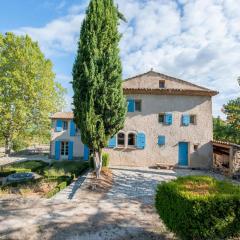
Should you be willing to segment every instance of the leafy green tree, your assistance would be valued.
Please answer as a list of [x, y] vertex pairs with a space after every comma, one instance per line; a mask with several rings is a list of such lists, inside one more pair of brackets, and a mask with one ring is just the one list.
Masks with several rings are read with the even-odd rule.
[[[240, 144], [240, 97], [237, 98], [229, 101], [227, 104], [223, 105], [223, 109], [222, 110], [225, 115], [226, 113], [226, 121], [220, 119], [220, 117], [213, 119], [214, 133], [214, 139], [218, 140], [229, 141], [235, 143]], [[240, 78], [238, 78], [239, 86], [240, 84]]]
[[101, 176], [100, 175], [102, 164], [102, 149], [107, 146], [108, 140], [119, 131], [123, 127], [126, 113], [126, 100], [123, 94], [122, 85], [122, 68], [119, 53], [119, 42], [121, 36], [118, 31], [118, 23], [120, 18], [124, 20], [123, 16], [119, 12], [117, 8], [114, 4], [113, 0], [91, 0], [88, 7], [85, 18], [82, 23], [77, 55], [73, 68], [73, 85], [74, 95], [73, 99], [75, 123], [80, 130], [82, 142], [88, 146], [92, 151], [94, 159], [94, 163], [97, 177]]
[[213, 136], [215, 140], [221, 140], [226, 139], [226, 133], [227, 129], [225, 121], [220, 118], [220, 116], [216, 117], [218, 118], [213, 118]]
[[55, 75], [52, 70], [52, 65], [51, 61], [45, 58], [37, 43], [32, 41], [29, 36], [17, 36], [12, 33], [7, 33], [4, 35], [0, 34], [0, 138], [4, 140], [5, 146], [5, 153], [9, 154], [14, 140], [24, 138], [24, 142], [27, 137], [34, 137], [38, 136], [40, 138], [48, 132], [50, 128], [50, 121], [49, 117], [50, 113], [58, 110], [58, 104], [63, 102], [63, 88], [54, 81]]

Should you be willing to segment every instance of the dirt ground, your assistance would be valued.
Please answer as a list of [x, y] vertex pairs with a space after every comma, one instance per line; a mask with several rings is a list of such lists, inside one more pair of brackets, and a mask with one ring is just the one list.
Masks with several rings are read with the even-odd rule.
[[178, 176], [197, 174], [202, 175], [207, 173], [199, 171], [181, 170], [174, 171], [170, 170], [136, 169], [127, 169], [115, 168], [102, 179], [104, 186], [100, 191], [92, 191], [92, 175], [90, 174], [79, 189], [74, 193], [74, 197], [70, 199], [63, 194], [58, 197], [51, 199], [41, 199], [36, 197], [26, 198], [14, 197], [0, 198], [0, 239], [28, 240], [34, 240], [38, 239], [45, 240], [61, 240], [65, 239], [76, 240], [118, 240], [122, 239], [127, 240], [133, 239], [140, 240], [174, 239], [173, 235], [167, 231], [155, 211], [154, 204], [154, 195], [157, 184], [162, 181], [167, 181]]

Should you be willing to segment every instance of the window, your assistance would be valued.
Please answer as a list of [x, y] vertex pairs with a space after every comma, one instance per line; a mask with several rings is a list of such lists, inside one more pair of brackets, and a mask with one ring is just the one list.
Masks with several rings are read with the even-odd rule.
[[196, 124], [196, 115], [190, 115], [190, 124]]
[[118, 132], [117, 139], [117, 145], [121, 147], [125, 146], [125, 134], [121, 132], [119, 134]]
[[135, 100], [135, 111], [140, 112], [141, 112], [141, 104], [142, 106], [141, 102], [142, 104], [141, 100]]
[[135, 146], [136, 139], [136, 135], [133, 133], [129, 133], [128, 136], [128, 146]]
[[165, 88], [165, 81], [160, 80], [159, 83], [159, 88]]
[[164, 123], [164, 118], [165, 114], [163, 113], [159, 113], [158, 118], [159, 123]]
[[199, 146], [198, 144], [194, 144], [194, 151], [197, 151]]
[[67, 156], [68, 154], [68, 142], [61, 142], [61, 155], [63, 156]]
[[67, 121], [63, 121], [63, 130], [67, 130], [68, 128], [68, 122]]

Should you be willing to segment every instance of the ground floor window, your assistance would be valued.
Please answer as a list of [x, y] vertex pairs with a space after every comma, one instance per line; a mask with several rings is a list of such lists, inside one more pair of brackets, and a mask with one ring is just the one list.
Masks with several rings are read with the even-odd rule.
[[61, 155], [63, 156], [67, 156], [68, 154], [68, 142], [66, 142], [62, 141], [61, 144]]
[[128, 146], [135, 146], [136, 142], [136, 134], [134, 133], [129, 133], [128, 136]]
[[118, 132], [117, 138], [117, 142], [118, 146], [125, 146], [125, 134], [121, 132], [119, 134]]

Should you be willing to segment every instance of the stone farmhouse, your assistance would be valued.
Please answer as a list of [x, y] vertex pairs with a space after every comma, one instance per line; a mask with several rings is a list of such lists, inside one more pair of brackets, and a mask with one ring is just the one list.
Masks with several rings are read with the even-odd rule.
[[[128, 104], [128, 111], [125, 122], [124, 128], [115, 135], [109, 142], [108, 147], [103, 150], [110, 154], [111, 166], [153, 166], [157, 164], [196, 168], [207, 168], [211, 167], [212, 163], [213, 150], [212, 145], [213, 136], [212, 115], [212, 99], [218, 92], [193, 84], [189, 82], [152, 71], [132, 77], [123, 81], [123, 88]], [[88, 160], [89, 156], [89, 149], [81, 141], [81, 134], [74, 124], [72, 112], [58, 112], [51, 117], [52, 121], [51, 140], [50, 146], [51, 152], [51, 157], [57, 160]]]

